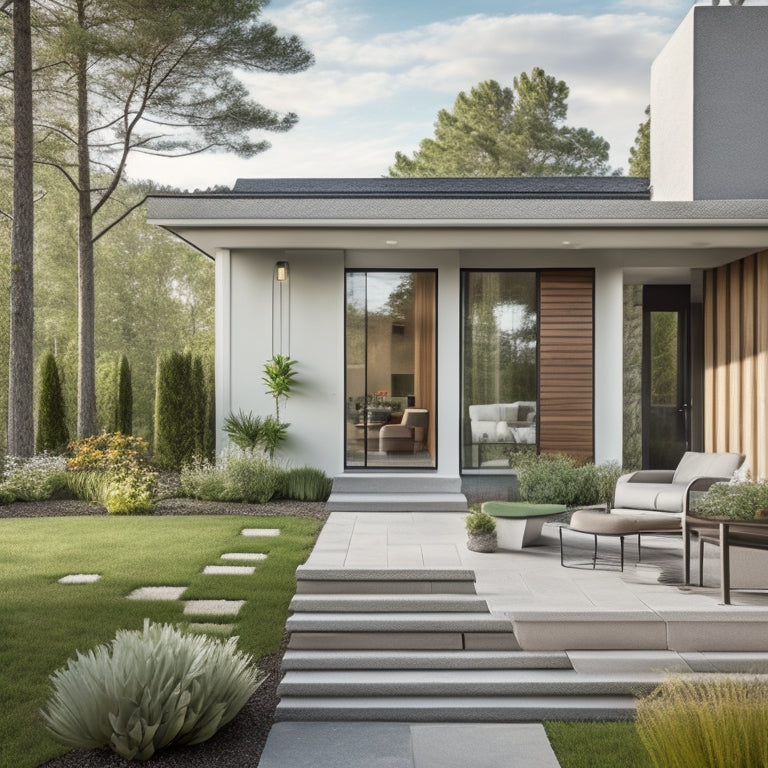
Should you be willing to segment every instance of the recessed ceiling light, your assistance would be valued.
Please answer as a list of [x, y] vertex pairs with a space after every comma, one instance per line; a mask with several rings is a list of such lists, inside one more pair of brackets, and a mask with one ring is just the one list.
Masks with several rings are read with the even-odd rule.
[[387, 240], [386, 239], [385, 244], [389, 246], [394, 246], [398, 245], [398, 241], [396, 240]]

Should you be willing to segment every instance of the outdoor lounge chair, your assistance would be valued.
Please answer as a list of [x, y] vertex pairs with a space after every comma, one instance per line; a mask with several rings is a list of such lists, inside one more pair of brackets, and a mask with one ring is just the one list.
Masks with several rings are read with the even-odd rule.
[[[591, 510], [576, 510], [567, 529], [594, 536], [593, 568], [597, 562], [597, 536], [619, 537], [620, 543], [620, 568], [624, 566], [624, 537], [631, 535], [638, 535], [638, 558], [640, 558], [641, 535], [682, 533], [684, 512], [686, 508], [689, 488], [694, 485], [701, 486], [701, 477], [706, 477], [708, 484], [729, 480], [744, 461], [744, 456], [734, 453], [708, 453], [686, 452], [675, 470], [642, 470], [620, 476], [615, 488], [614, 504], [609, 514]], [[563, 561], [563, 528], [560, 532], [561, 565], [566, 565]], [[686, 567], [686, 583], [688, 579], [688, 544], [686, 539], [685, 549]]]
[[745, 456], [735, 453], [719, 453], [685, 452], [675, 470], [641, 470], [621, 476], [616, 484], [613, 503], [613, 513], [619, 513], [624, 511], [635, 512], [642, 511], [672, 513], [682, 517], [687, 489], [691, 482], [700, 477], [713, 478], [712, 482], [729, 480], [742, 464]]

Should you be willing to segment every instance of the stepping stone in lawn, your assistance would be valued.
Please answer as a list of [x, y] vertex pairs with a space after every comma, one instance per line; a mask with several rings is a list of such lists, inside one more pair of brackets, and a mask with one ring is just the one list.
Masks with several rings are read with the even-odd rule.
[[225, 553], [221, 555], [221, 559], [228, 560], [255, 561], [262, 561], [266, 559], [267, 555], [263, 553]]
[[197, 634], [205, 634], [219, 636], [230, 636], [236, 627], [231, 624], [205, 623], [190, 623], [187, 628], [189, 632]]
[[127, 599], [136, 600], [149, 600], [172, 601], [180, 599], [181, 595], [186, 591], [187, 587], [163, 586], [149, 586], [135, 589], [127, 595]]
[[261, 536], [268, 537], [276, 537], [280, 535], [280, 529], [258, 528], [247, 528], [241, 530], [241, 535], [251, 537], [257, 537]]
[[101, 578], [101, 574], [69, 574], [59, 579], [57, 583], [66, 584], [76, 584], [93, 583], [97, 581]]
[[206, 615], [235, 616], [246, 602], [243, 600], [190, 600], [185, 602], [184, 611], [185, 615], [199, 616]]
[[252, 575], [255, 571], [255, 566], [219, 565], [209, 565], [204, 567], [203, 574], [212, 575]]

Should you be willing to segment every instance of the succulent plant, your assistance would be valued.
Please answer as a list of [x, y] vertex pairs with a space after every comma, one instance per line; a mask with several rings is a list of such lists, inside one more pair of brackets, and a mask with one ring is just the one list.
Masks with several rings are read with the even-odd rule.
[[146, 619], [143, 631], [119, 631], [111, 643], [78, 655], [50, 677], [55, 691], [41, 713], [46, 726], [53, 736], [67, 745], [83, 749], [107, 747], [126, 759], [146, 760], [158, 750], [169, 745], [191, 745], [205, 741], [236, 715], [263, 681], [250, 656], [236, 650], [236, 637], [225, 642], [202, 635], [185, 634], [171, 625], [152, 624]]

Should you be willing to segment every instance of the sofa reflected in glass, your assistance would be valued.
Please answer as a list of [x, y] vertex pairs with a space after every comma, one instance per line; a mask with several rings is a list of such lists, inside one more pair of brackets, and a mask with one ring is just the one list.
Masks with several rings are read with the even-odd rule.
[[493, 443], [522, 443], [531, 444], [536, 443], [536, 401], [518, 401], [513, 403], [478, 404], [469, 406], [471, 440], [472, 444]]

